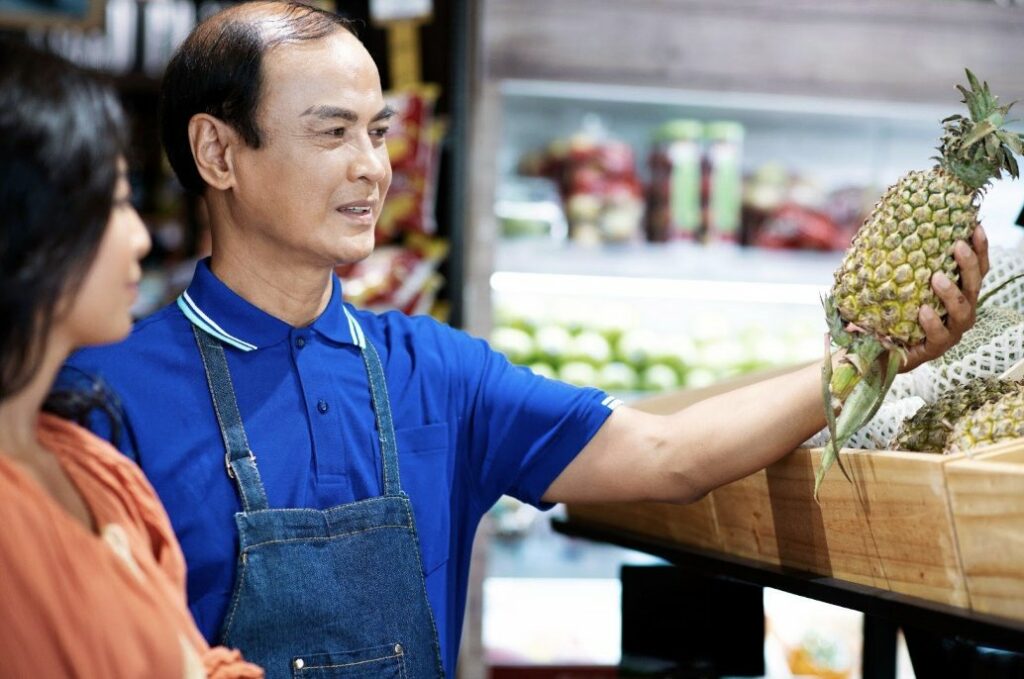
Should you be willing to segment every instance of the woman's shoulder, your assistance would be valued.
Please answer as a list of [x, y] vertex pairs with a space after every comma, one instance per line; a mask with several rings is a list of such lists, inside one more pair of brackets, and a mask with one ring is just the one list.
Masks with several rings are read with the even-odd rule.
[[41, 444], [64, 460], [69, 459], [79, 465], [95, 466], [133, 477], [144, 478], [136, 465], [106, 441], [79, 424], [49, 413], [42, 413], [39, 420], [38, 433]]
[[56, 455], [66, 470], [83, 481], [79, 484], [79, 491], [86, 495], [85, 499], [94, 511], [104, 514], [107, 520], [123, 522], [136, 528], [152, 542], [150, 547], [157, 552], [167, 543], [174, 543], [173, 534], [168, 517], [154, 490], [138, 466], [109, 443], [78, 424], [45, 412], [40, 417], [38, 431], [40, 443]]

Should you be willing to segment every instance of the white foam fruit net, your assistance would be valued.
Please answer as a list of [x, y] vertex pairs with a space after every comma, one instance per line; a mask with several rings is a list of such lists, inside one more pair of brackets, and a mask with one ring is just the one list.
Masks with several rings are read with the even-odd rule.
[[[944, 362], [940, 359], [923, 364], [912, 371], [897, 376], [881, 407], [874, 417], [852, 437], [845, 447], [863, 449], [888, 449], [891, 440], [905, 419], [910, 418], [924, 403], [932, 403], [945, 391], [985, 377], [998, 377], [1024, 358], [1024, 323], [1008, 327], [956, 361]], [[824, 445], [828, 438], [827, 428], [811, 438], [803, 447], [818, 447]]]
[[[983, 282], [981, 291], [982, 297], [988, 291], [993, 289], [1017, 276], [1024, 275], [1024, 250], [1017, 248], [1008, 248], [992, 246], [989, 250], [990, 269]], [[1024, 277], [1009, 283], [1000, 289], [987, 301], [986, 305], [1005, 307], [1024, 312]]]
[[[926, 402], [918, 396], [910, 396], [905, 398], [884, 402], [874, 417], [851, 437], [844, 447], [855, 449], [880, 450], [889, 449], [891, 441], [895, 436], [904, 420], [913, 416]], [[829, 441], [829, 433], [826, 427], [802, 445], [804, 447], [822, 447]]]
[[1000, 376], [1024, 357], [1024, 324], [1016, 324], [1005, 329], [1000, 333], [959, 359], [951, 362], [942, 362], [941, 359], [924, 364], [908, 374], [912, 381], [912, 393], [919, 396], [929, 403], [933, 402], [944, 392], [980, 378]]

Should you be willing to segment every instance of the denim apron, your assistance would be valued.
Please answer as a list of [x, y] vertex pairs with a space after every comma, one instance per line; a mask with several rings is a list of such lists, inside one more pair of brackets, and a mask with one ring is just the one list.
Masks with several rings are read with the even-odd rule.
[[225, 463], [229, 477], [235, 481], [243, 509], [235, 515], [240, 543], [234, 590], [219, 642], [241, 650], [247, 659], [264, 667], [268, 679], [287, 677], [380, 679], [387, 678], [416, 679], [444, 676], [437, 634], [427, 597], [411, 503], [401, 488], [396, 443], [384, 376], [378, 355], [369, 342], [360, 347], [368, 377], [382, 457], [384, 495], [326, 509], [271, 509], [239, 413], [222, 343], [205, 332], [194, 327], [226, 452]]

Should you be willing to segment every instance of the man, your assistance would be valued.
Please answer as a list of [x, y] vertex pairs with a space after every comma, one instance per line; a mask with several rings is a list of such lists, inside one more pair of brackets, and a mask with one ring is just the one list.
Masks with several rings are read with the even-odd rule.
[[[655, 416], [628, 409], [598, 390], [570, 387], [512, 366], [483, 342], [424, 318], [369, 314], [343, 304], [334, 266], [366, 257], [373, 247], [373, 230], [392, 177], [384, 142], [389, 119], [375, 64], [338, 17], [302, 5], [262, 2], [230, 8], [199, 25], [169, 65], [163, 92], [163, 138], [171, 163], [185, 187], [206, 197], [214, 248], [179, 301], [138, 324], [131, 338], [116, 348], [79, 353], [73, 369], [105, 379], [123, 401], [121, 449], [136, 457], [166, 505], [188, 561], [190, 606], [206, 636], [237, 647], [274, 677], [302, 668], [349, 666], [417, 677], [453, 675], [465, 601], [471, 542], [480, 517], [504, 493], [537, 505], [568, 501], [691, 500], [773, 462], [824, 426], [817, 366], [702, 403], [673, 416]], [[964, 289], [935, 287], [950, 313], [945, 327], [934, 314], [921, 314], [928, 342], [912, 352], [909, 368], [942, 353], [973, 323], [977, 294], [988, 257], [980, 229], [973, 251], [963, 243], [958, 254]]]

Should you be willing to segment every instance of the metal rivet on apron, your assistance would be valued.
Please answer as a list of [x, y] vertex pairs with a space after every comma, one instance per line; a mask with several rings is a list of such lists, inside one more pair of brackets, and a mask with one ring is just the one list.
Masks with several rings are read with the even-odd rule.
[[305, 663], [303, 659], [300, 658], [295, 660], [293, 664], [295, 669], [301, 669], [303, 668]]
[[317, 404], [317, 409], [319, 413], [324, 414], [328, 412], [329, 408], [329, 404], [324, 400], [319, 400]]
[[396, 644], [394, 648], [394, 652], [399, 655], [402, 654], [403, 650], [401, 644]]

